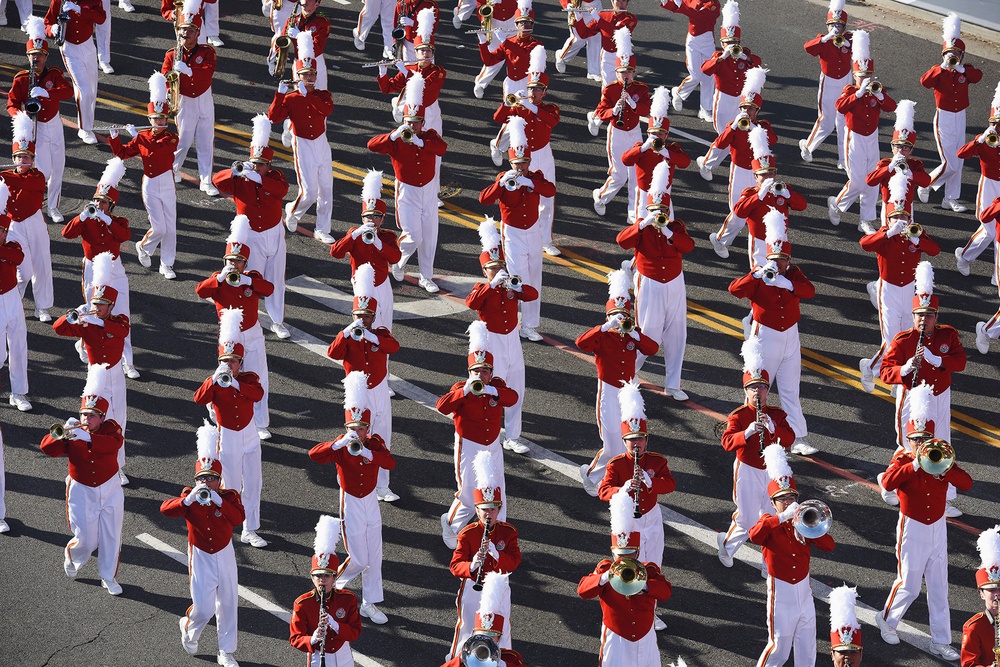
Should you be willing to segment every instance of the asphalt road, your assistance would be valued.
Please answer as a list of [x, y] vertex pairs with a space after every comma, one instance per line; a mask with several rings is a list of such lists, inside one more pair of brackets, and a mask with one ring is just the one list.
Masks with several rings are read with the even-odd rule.
[[[9, 533], [0, 538], [0, 665], [212, 664], [215, 630], [206, 630], [198, 658], [189, 658], [178, 644], [176, 619], [190, 604], [185, 568], [155, 546], [185, 547], [185, 526], [158, 514], [159, 503], [188, 483], [202, 411], [190, 396], [214, 365], [215, 313], [194, 295], [193, 285], [218, 266], [233, 208], [230, 200], [206, 198], [189, 179], [178, 190], [179, 254], [172, 283], [138, 265], [132, 246], [123, 250], [131, 284], [136, 362], [143, 378], [129, 382], [128, 476], [120, 576], [125, 595], [113, 599], [102, 590], [92, 563], [72, 582], [63, 575], [65, 461], [43, 457], [37, 445], [49, 425], [75, 412], [85, 373], [70, 343], [36, 321], [28, 320], [32, 413], [2, 408]], [[624, 192], [597, 218], [590, 207], [590, 191], [604, 179], [603, 140], [588, 135], [583, 118], [600, 94], [578, 57], [563, 76], [555, 73], [550, 54], [551, 99], [563, 109], [553, 140], [559, 184], [556, 242], [566, 253], [545, 265], [541, 331], [546, 342], [524, 345], [528, 384], [523, 435], [534, 443], [531, 456], [506, 455], [509, 519], [520, 531], [524, 563], [512, 578], [514, 644], [530, 665], [594, 665], [598, 648], [599, 606], [576, 597], [575, 584], [607, 551], [607, 509], [582, 491], [573, 468], [590, 459], [599, 442], [593, 420], [595, 372], [591, 362], [572, 351], [576, 335], [603, 319], [604, 273], [625, 258], [613, 241], [625, 218]], [[804, 496], [824, 499], [834, 510], [836, 551], [813, 559], [812, 572], [818, 585], [857, 584], [863, 604], [880, 607], [895, 575], [894, 530], [897, 515], [870, 487], [892, 454], [892, 404], [884, 390], [868, 395], [858, 387], [857, 358], [871, 355], [878, 343], [877, 318], [863, 287], [875, 274], [875, 261], [860, 251], [854, 211], [835, 229], [826, 219], [825, 200], [844, 183], [830, 139], [806, 166], [795, 145], [813, 123], [817, 65], [800, 47], [821, 29], [826, 3], [746, 0], [742, 8], [744, 41], [771, 66], [762, 117], [772, 120], [781, 139], [776, 152], [783, 174], [808, 196], [810, 208], [791, 220], [796, 260], [817, 286], [817, 297], [804, 306], [802, 399], [817, 457], [791, 461]], [[739, 401], [739, 319], [747, 311], [724, 288], [747, 268], [741, 251], [721, 261], [706, 241], [725, 213], [724, 169], [709, 185], [691, 168], [677, 173], [675, 208], [698, 242], [685, 270], [691, 308], [683, 384], [692, 401], [680, 405], [652, 390], [645, 393], [654, 447], [668, 456], [679, 487], [667, 498], [665, 572], [675, 589], [662, 614], [670, 628], [658, 637], [664, 665], [680, 656], [691, 666], [753, 664], [766, 642], [764, 584], [752, 562], [725, 569], [716, 560], [712, 532], [726, 527], [731, 511], [731, 457], [720, 448], [713, 428]], [[391, 486], [403, 499], [383, 508], [387, 626], [368, 625], [354, 646], [361, 665], [440, 665], [452, 635], [456, 582], [446, 568], [451, 555], [440, 539], [438, 519], [453, 493], [451, 423], [425, 406], [465, 372], [466, 327], [473, 314], [408, 282], [396, 290], [397, 307], [438, 316], [398, 319], [393, 331], [404, 347], [391, 363], [395, 389], [393, 451], [399, 461]], [[278, 617], [306, 587], [316, 517], [336, 511], [336, 470], [312, 464], [305, 452], [341, 429], [342, 370], [317, 353], [349, 320], [300, 290], [289, 292], [286, 322], [296, 330], [291, 342], [268, 336], [273, 440], [264, 445], [263, 551], [236, 544], [242, 587], [239, 659], [242, 665], [300, 665], [301, 655], [287, 645], [287, 623]], [[975, 535], [997, 522], [1000, 493], [992, 466], [1000, 434], [995, 418], [997, 359], [974, 350], [974, 324], [995, 312], [998, 292], [990, 285], [988, 255], [963, 279], [950, 254], [976, 228], [973, 218], [918, 204], [920, 220], [944, 248], [935, 264], [943, 321], [959, 328], [970, 357], [967, 370], [955, 378], [953, 432], [959, 459], [977, 482], [957, 503], [967, 514], [949, 529], [952, 623], [957, 643], [962, 623], [981, 605], [974, 589]], [[436, 272], [459, 296], [478, 272], [476, 224], [484, 212], [475, 196], [495, 175], [486, 146], [500, 92], [499, 81], [478, 101], [470, 93], [479, 66], [474, 39], [452, 29], [450, 3], [438, 37], [438, 60], [450, 73], [441, 99], [448, 145], [440, 180], [462, 188], [443, 211]], [[367, 138], [394, 127], [385, 102], [362, 63], [379, 58], [372, 36], [366, 54], [354, 51], [349, 34], [360, 4], [325, 6], [335, 28], [326, 55], [336, 107], [329, 132], [335, 162], [335, 235], [355, 222], [360, 175], [371, 166], [391, 172], [389, 161], [365, 151]], [[263, 62], [269, 32], [259, 13], [237, 15], [231, 0], [223, 4], [223, 39], [215, 85], [217, 170], [245, 154], [251, 116], [266, 109], [274, 89]], [[852, 26], [869, 28], [881, 78], [895, 98], [917, 99], [918, 158], [937, 164], [931, 134], [932, 96], [918, 85], [919, 74], [938, 60], [940, 28], [852, 2]], [[138, 122], [147, 97], [145, 80], [174, 40], [149, 0], [132, 15], [113, 9], [115, 76], [101, 75], [98, 123]], [[683, 75], [684, 21], [656, 7], [638, 6], [639, 78], [652, 85], [675, 85]], [[305, 275], [334, 290], [349, 291], [349, 266], [332, 260], [308, 228], [288, 237], [288, 281]], [[81, 144], [67, 128], [68, 159], [62, 209], [69, 216], [87, 201], [110, 152]], [[79, 247], [51, 227], [57, 310], [79, 304]], [[970, 131], [982, 127], [1000, 66], [995, 47], [969, 40], [971, 61], [989, 74], [971, 93]], [[927, 666], [940, 662], [907, 642], [891, 648], [866, 624], [866, 663]], [[120, 212], [129, 217], [136, 241], [147, 227], [139, 193], [139, 167], [133, 162], [123, 182]], [[694, 158], [704, 147], [680, 133], [711, 140], [711, 127], [695, 118], [692, 105], [671, 117], [675, 135]], [[564, 15], [538, 3], [536, 33], [551, 51], [565, 40]], [[23, 63], [23, 35], [9, 26], [3, 31], [6, 79]], [[927, 609], [922, 598], [907, 613], [915, 645], [926, 630]], [[827, 605], [817, 602], [819, 650], [826, 651]], [[966, 164], [964, 201], [971, 203], [979, 165]], [[653, 385], [662, 386], [662, 364], [649, 363], [641, 376]], [[271, 145], [287, 158], [275, 133]], [[276, 163], [292, 178], [290, 162]], [[885, 143], [892, 121], [882, 122]]]

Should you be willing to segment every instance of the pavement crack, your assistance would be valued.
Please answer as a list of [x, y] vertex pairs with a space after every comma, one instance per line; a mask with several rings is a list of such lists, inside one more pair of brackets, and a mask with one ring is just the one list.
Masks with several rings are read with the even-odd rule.
[[59, 648], [47, 657], [41, 667], [47, 667], [55, 656], [64, 651], [69, 650], [71, 651], [94, 642], [98, 640], [103, 632], [115, 625], [120, 621], [117, 619], [109, 622], [102, 627], [98, 633], [88, 640], [69, 646]]

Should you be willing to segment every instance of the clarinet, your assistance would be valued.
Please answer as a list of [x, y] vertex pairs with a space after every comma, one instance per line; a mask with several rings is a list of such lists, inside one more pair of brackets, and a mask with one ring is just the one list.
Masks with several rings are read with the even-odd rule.
[[994, 618], [995, 636], [995, 642], [993, 651], [994, 653], [994, 658], [993, 667], [1000, 667], [1000, 613]]
[[624, 83], [620, 100], [621, 104], [621, 111], [615, 115], [614, 123], [615, 127], [624, 127], [624, 122], [623, 118], [625, 111], [625, 100], [627, 96], [627, 85]]
[[640, 499], [642, 479], [642, 470], [639, 463], [640, 456], [637, 450], [633, 450], [633, 459], [634, 463], [633, 476], [633, 489], [634, 511], [634, 518], [641, 518], [642, 514], [640, 507]]
[[319, 647], [320, 657], [319, 665], [322, 667], [326, 666], [325, 659], [326, 652], [325, 648], [327, 631], [329, 627], [328, 621], [328, 617], [323, 586], [317, 586], [317, 593], [319, 596], [319, 601], [320, 609], [319, 614], [318, 629], [320, 633]]
[[922, 322], [919, 328], [919, 336], [914, 358], [913, 371], [910, 388], [911, 390], [917, 386], [919, 372], [923, 356], [925, 332], [925, 326]]
[[766, 447], [764, 429], [764, 419], [765, 415], [763, 413], [759, 394], [755, 399], [756, 421], [761, 424], [761, 428], [758, 430], [760, 449], [760, 456], [763, 458]]
[[489, 535], [491, 528], [489, 518], [487, 517], [484, 525], [484, 529], [480, 547], [478, 553], [480, 557], [481, 563], [472, 589], [478, 592], [482, 590], [485, 574], [485, 562], [488, 552], [488, 547], [490, 540]]

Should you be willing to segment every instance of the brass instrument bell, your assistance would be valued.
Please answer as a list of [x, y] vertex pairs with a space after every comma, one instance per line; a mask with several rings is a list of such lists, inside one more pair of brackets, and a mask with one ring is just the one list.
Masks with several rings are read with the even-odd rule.
[[648, 576], [645, 566], [635, 558], [625, 557], [618, 557], [609, 569], [609, 583], [616, 592], [627, 597], [637, 594], [643, 590], [646, 584]]
[[403, 141], [408, 143], [412, 141], [414, 134], [413, 130], [409, 127], [405, 127], [401, 130], [400, 137]]
[[484, 382], [480, 379], [476, 378], [471, 380], [470, 385], [470, 391], [472, 395], [479, 396], [483, 394], [486, 386]]
[[357, 326], [352, 328], [350, 332], [350, 336], [353, 340], [357, 341], [361, 341], [364, 337], [365, 329], [363, 326]]
[[212, 490], [206, 486], [199, 489], [196, 495], [197, 502], [202, 505], [207, 505], [211, 503]]
[[70, 310], [66, 313], [66, 321], [70, 324], [75, 325], [79, 323], [81, 318], [81, 314], [78, 310], [74, 309]]
[[227, 388], [231, 386], [233, 382], [233, 377], [232, 373], [227, 370], [219, 374], [216, 382], [219, 386], [223, 388]]
[[839, 48], [845, 45], [846, 40], [843, 35], [838, 34], [832, 40], [835, 47]]
[[792, 522], [794, 528], [803, 539], [818, 539], [829, 532], [832, 522], [832, 512], [827, 504], [819, 500], [812, 499], [804, 501], [800, 504], [793, 515]]
[[631, 333], [635, 329], [636, 325], [634, 319], [630, 317], [626, 317], [621, 320], [619, 327], [622, 333], [627, 334]]
[[511, 289], [515, 289], [519, 288], [522, 284], [522, 280], [520, 276], [516, 275], [511, 275], [507, 281], [507, 287]]
[[224, 279], [227, 284], [231, 286], [237, 286], [240, 284], [242, 276], [240, 272], [234, 269], [227, 272]]
[[69, 431], [66, 430], [63, 424], [54, 423], [50, 426], [49, 430], [49, 434], [52, 438], [57, 439], [68, 439], [69, 435]]
[[922, 226], [915, 222], [910, 222], [904, 229], [906, 235], [912, 237], [918, 237], [922, 235]]
[[659, 212], [654, 216], [653, 220], [653, 224], [656, 228], [661, 229], [666, 226], [669, 222], [669, 215], [665, 212]]
[[731, 48], [730, 52], [733, 58], [739, 58], [743, 52], [743, 48], [738, 44], [734, 44]]
[[873, 80], [869, 85], [869, 90], [874, 96], [882, 92], [884, 88], [883, 84], [877, 80]]
[[360, 439], [355, 438], [351, 438], [347, 443], [347, 447], [348, 453], [354, 456], [359, 456], [364, 448], [364, 445]]
[[90, 216], [96, 216], [99, 210], [99, 208], [96, 203], [90, 201], [85, 207], [85, 212]]
[[500, 664], [501, 656], [500, 648], [493, 638], [484, 634], [473, 634], [464, 644], [461, 651], [461, 664], [467, 667], [496, 667]]
[[508, 93], [504, 98], [505, 106], [512, 107], [517, 105], [520, 103], [520, 99], [516, 93]]
[[376, 237], [376, 233], [372, 230], [365, 230], [361, 235], [362, 241], [367, 244], [373, 244]]
[[932, 439], [919, 447], [916, 457], [919, 467], [926, 473], [934, 476], [943, 475], [948, 472], [954, 464], [956, 459], [954, 449], [946, 440]]
[[997, 147], [1000, 143], [1000, 135], [995, 131], [991, 131], [986, 134], [985, 141], [986, 145], [990, 147]]
[[665, 140], [659, 137], [654, 137], [652, 144], [652, 149], [656, 152], [660, 152], [665, 148], [666, 144]]
[[480, 19], [483, 31], [491, 31], [492, 29], [493, 12], [494, 12], [492, 3], [488, 2], [478, 9], [478, 15]]
[[737, 121], [737, 129], [744, 131], [748, 131], [750, 128], [752, 123], [749, 116], [741, 116]]

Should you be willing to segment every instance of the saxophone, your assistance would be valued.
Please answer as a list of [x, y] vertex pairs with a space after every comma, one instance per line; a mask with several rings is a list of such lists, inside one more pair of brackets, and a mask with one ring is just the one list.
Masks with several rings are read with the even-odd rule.
[[994, 619], [995, 636], [994, 649], [993, 648], [994, 658], [993, 667], [1000, 667], [1000, 614], [997, 614]]

